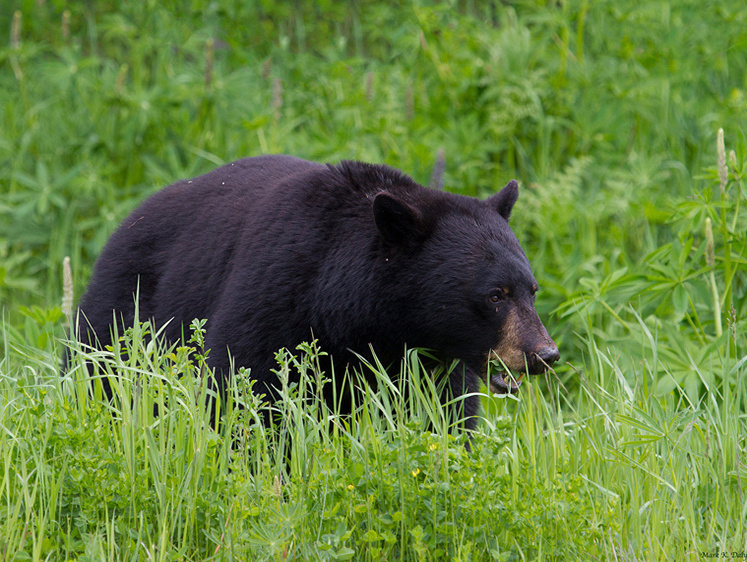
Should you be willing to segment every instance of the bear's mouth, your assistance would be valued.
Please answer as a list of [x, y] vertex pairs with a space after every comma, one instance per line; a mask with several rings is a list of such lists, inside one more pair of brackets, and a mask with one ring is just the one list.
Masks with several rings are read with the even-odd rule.
[[492, 393], [503, 394], [512, 393], [518, 391], [526, 374], [525, 372], [521, 372], [517, 375], [515, 375], [510, 371], [501, 371], [497, 373], [489, 376], [489, 387]]
[[518, 368], [508, 364], [493, 350], [493, 357], [489, 357], [484, 366], [484, 380], [491, 393], [498, 394], [511, 394], [518, 391], [524, 379], [530, 370], [527, 365]]

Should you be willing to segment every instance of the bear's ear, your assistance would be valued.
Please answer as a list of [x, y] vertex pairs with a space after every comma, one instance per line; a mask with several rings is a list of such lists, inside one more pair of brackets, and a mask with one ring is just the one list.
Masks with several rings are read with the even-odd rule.
[[388, 242], [395, 245], [401, 245], [422, 238], [423, 230], [422, 219], [419, 212], [414, 208], [387, 192], [380, 192], [374, 197], [373, 208], [374, 219], [378, 230], [382, 237]]
[[487, 199], [487, 203], [493, 207], [507, 222], [513, 207], [518, 197], [518, 184], [516, 180], [511, 180], [501, 191]]

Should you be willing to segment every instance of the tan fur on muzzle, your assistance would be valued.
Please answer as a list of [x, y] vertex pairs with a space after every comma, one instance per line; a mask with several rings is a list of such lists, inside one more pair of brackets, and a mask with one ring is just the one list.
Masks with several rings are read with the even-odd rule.
[[[509, 311], [503, 327], [502, 336], [498, 345], [490, 350], [485, 362], [483, 376], [485, 383], [493, 393], [512, 392], [518, 389], [525, 374], [543, 372], [547, 366], [537, 355], [543, 347], [554, 344], [533, 306], [524, 308], [514, 307]], [[497, 374], [490, 375], [489, 363], [495, 360]], [[512, 372], [519, 373], [514, 380]]]

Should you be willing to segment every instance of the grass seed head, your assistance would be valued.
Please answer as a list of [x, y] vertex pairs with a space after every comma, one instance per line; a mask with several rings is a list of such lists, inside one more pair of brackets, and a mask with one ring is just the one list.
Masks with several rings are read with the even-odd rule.
[[70, 22], [71, 14], [70, 10], [65, 10], [62, 15], [61, 20], [61, 33], [63, 40], [67, 42], [70, 36]]
[[74, 295], [72, 275], [69, 256], [66, 256], [63, 261], [63, 289], [62, 306], [61, 304], [62, 311], [65, 316], [68, 326], [72, 325], [72, 307]]
[[715, 259], [714, 242], [713, 236], [712, 225], [710, 217], [707, 217], [705, 224], [706, 248], [706, 262], [709, 267], [713, 267], [715, 263]]
[[22, 19], [22, 12], [18, 10], [14, 12], [12, 23], [11, 25], [10, 40], [10, 48], [17, 51], [20, 47], [21, 23]]
[[276, 120], [279, 120], [280, 116], [280, 111], [283, 105], [283, 86], [281, 78], [276, 78], [273, 80], [272, 97], [272, 107]]
[[724, 138], [724, 133], [722, 128], [719, 128], [717, 138], [718, 168], [719, 179], [722, 193], [725, 193], [726, 185], [728, 177], [728, 173], [726, 165], [726, 160]]
[[205, 75], [204, 79], [206, 87], [210, 87], [212, 80], [214, 61], [214, 52], [215, 44], [214, 39], [211, 38], [206, 41], [206, 50]]
[[368, 102], [372, 102], [374, 95], [373, 79], [374, 77], [373, 72], [370, 71], [366, 73], [365, 84], [365, 96]]

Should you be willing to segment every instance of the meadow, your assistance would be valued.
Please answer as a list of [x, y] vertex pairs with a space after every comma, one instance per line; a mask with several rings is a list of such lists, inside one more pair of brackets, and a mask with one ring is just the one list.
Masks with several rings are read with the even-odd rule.
[[[263, 0], [102, 2], [4, 0], [0, 15], [0, 560], [692, 560], [747, 558], [747, 77], [747, 5], [713, 0], [600, 0], [269, 2]], [[129, 329], [111, 350], [76, 349], [76, 369], [61, 378], [60, 360], [71, 315], [105, 240], [129, 211], [148, 194], [178, 179], [198, 175], [239, 157], [280, 152], [325, 162], [353, 159], [392, 164], [426, 186], [441, 156], [445, 189], [483, 198], [516, 177], [522, 188], [511, 222], [540, 283], [536, 308], [562, 353], [553, 372], [526, 381], [514, 396], [483, 396], [483, 416], [469, 451], [436, 402], [438, 375], [424, 370], [420, 350], [411, 350], [403, 363], [407, 389], [391, 383], [379, 365], [369, 365], [381, 382], [362, 397], [354, 416], [340, 416], [317, 399], [329, 376], [315, 368], [321, 350], [313, 343], [277, 353], [283, 398], [276, 406], [281, 423], [268, 428], [260, 422], [248, 372], [236, 373], [217, 429], [209, 424], [203, 323], [193, 322], [190, 340], [166, 349], [147, 336], [147, 323]], [[115, 401], [101, 400], [100, 377], [116, 373]], [[99, 366], [92, 377], [82, 373], [84, 360]], [[292, 371], [303, 373], [301, 385], [287, 383]]]

